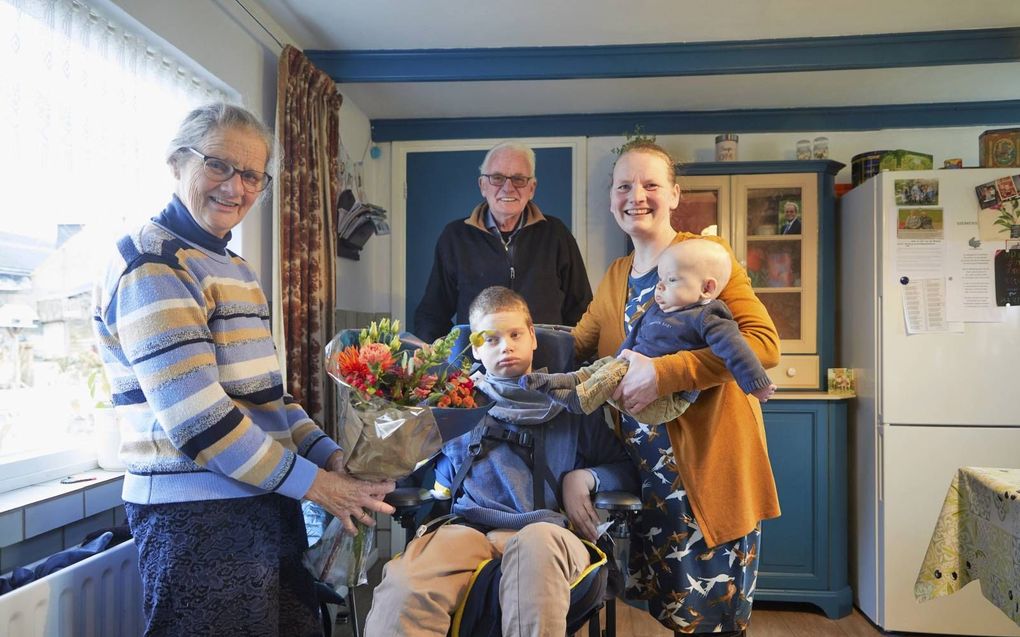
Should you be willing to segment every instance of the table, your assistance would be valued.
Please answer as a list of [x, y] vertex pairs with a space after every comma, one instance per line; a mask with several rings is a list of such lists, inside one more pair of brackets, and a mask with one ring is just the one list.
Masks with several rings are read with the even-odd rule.
[[950, 486], [914, 587], [915, 599], [923, 601], [954, 593], [973, 580], [979, 580], [982, 594], [1020, 626], [1020, 469], [964, 467], [958, 470]]

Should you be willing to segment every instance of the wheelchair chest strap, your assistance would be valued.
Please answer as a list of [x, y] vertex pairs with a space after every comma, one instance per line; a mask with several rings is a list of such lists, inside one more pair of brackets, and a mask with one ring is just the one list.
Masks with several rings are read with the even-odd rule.
[[544, 442], [545, 432], [544, 427], [537, 426], [519, 430], [513, 430], [486, 414], [482, 420], [470, 433], [471, 438], [468, 447], [468, 455], [454, 477], [451, 487], [451, 501], [455, 503], [457, 494], [473, 463], [484, 455], [492, 445], [505, 443], [510, 445], [510, 449], [523, 460], [532, 471], [533, 503], [535, 510], [545, 509], [545, 486], [547, 482], [556, 494], [557, 486], [545, 460]]

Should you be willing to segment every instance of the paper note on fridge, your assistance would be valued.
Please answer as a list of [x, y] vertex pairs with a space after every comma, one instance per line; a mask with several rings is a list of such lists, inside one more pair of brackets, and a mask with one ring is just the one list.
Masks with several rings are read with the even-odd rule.
[[902, 277], [912, 279], [942, 278], [944, 274], [944, 241], [939, 239], [919, 240], [901, 240], [896, 241], [896, 272]]
[[963, 332], [963, 323], [947, 323], [945, 312], [945, 281], [941, 278], [928, 278], [926, 279], [913, 279], [900, 286], [903, 305], [905, 324], [907, 334], [958, 332]]
[[996, 290], [993, 261], [995, 250], [983, 245], [974, 246], [958, 241], [947, 244], [946, 291], [946, 316], [948, 321], [977, 322], [1003, 322], [1006, 316], [1005, 309], [996, 306]]

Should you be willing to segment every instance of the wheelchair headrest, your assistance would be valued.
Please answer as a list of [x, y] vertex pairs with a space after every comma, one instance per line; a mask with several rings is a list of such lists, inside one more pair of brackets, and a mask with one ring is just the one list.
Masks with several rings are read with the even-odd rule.
[[[554, 325], [535, 325], [537, 348], [534, 354], [533, 369], [547, 368], [549, 372], [556, 373], [574, 371], [578, 368], [574, 353], [574, 341], [570, 327]], [[461, 361], [456, 355], [462, 351], [469, 361], [474, 359], [469, 345], [470, 325], [458, 325], [460, 332], [456, 343], [452, 349], [452, 353], [449, 362], [454, 365], [459, 365]]]

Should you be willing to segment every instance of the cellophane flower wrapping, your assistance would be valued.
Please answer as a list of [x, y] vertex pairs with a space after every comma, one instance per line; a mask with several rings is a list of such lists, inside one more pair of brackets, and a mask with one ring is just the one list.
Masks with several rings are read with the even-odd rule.
[[[457, 330], [431, 344], [400, 336], [399, 321], [384, 320], [362, 330], [343, 330], [334, 337], [325, 349], [327, 372], [337, 385], [339, 396], [339, 444], [343, 450], [345, 471], [352, 477], [370, 481], [403, 479], [438, 453], [443, 443], [433, 408], [475, 408], [474, 387], [466, 368], [447, 365], [452, 349], [459, 335]], [[358, 533], [354, 536], [344, 532], [339, 520], [332, 519], [306, 553], [305, 562], [314, 575], [331, 586], [356, 586], [367, 582], [367, 558], [375, 544], [375, 529], [355, 521]]]

